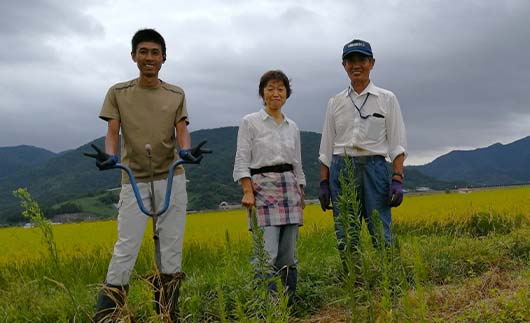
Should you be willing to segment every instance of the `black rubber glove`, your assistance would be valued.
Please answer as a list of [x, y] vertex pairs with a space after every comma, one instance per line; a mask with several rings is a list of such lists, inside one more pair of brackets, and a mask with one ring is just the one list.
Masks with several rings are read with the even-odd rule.
[[391, 207], [396, 207], [400, 205], [402, 203], [403, 199], [403, 188], [402, 183], [396, 180], [392, 180], [392, 182], [390, 188], [388, 205]]
[[95, 153], [84, 153], [85, 156], [96, 159], [96, 166], [97, 166], [99, 170], [105, 170], [113, 168], [118, 162], [119, 161], [117, 156], [107, 154], [104, 152], [94, 144], [91, 144], [92, 148], [97, 152]]
[[195, 147], [193, 147], [189, 149], [181, 149], [179, 152], [179, 157], [184, 160], [190, 162], [198, 163], [203, 157], [202, 155], [206, 153], [211, 153], [213, 152], [209, 149], [202, 149], [202, 146], [208, 141], [204, 140], [203, 140]]
[[332, 208], [330, 204], [331, 198], [331, 194], [329, 186], [329, 179], [325, 179], [320, 182], [320, 185], [319, 192], [318, 196], [322, 210], [325, 212], [327, 210]]
[[198, 157], [196, 157], [192, 154], [191, 149], [181, 149], [179, 152], [179, 156], [182, 160], [190, 162], [199, 162]]

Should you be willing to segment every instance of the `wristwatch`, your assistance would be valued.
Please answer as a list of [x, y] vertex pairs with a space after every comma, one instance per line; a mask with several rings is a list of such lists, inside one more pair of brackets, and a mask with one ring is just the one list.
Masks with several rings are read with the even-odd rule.
[[401, 180], [404, 180], [404, 174], [402, 173], [394, 172], [392, 175], [392, 177], [397, 176], [401, 178]]

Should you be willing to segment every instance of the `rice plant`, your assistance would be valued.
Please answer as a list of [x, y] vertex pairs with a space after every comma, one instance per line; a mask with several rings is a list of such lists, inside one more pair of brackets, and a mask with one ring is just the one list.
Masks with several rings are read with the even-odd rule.
[[[288, 308], [283, 293], [271, 294], [264, 283], [258, 284], [250, 259], [254, 253], [253, 235], [249, 234], [245, 212], [241, 210], [192, 214], [188, 216], [183, 255], [183, 270], [188, 274], [182, 288], [181, 303], [181, 318], [183, 322], [211, 322], [302, 321], [307, 318], [311, 321], [349, 320], [354, 321], [455, 321], [522, 320], [528, 317], [528, 295], [530, 259], [529, 188], [518, 188], [466, 194], [439, 194], [406, 197], [403, 205], [393, 211], [395, 241], [391, 247], [379, 243], [375, 246], [364, 225], [348, 234], [359, 243], [341, 258], [337, 250], [330, 212], [323, 214], [317, 205], [308, 205], [304, 211], [304, 225], [301, 229], [298, 247], [299, 270], [298, 299], [294, 307]], [[107, 268], [116, 234], [115, 221], [104, 221], [50, 226], [58, 261], [57, 263], [40, 228], [0, 228], [0, 291], [0, 322], [88, 322], [94, 311], [95, 295]], [[128, 317], [137, 321], [161, 322], [153, 308], [153, 290], [142, 278], [153, 270], [153, 248], [151, 234], [147, 231], [131, 280], [131, 288], [127, 305]], [[349, 275], [337, 275], [342, 269], [342, 258], [351, 259]], [[322, 319], [320, 311], [339, 309], [333, 319]], [[373, 214], [376, 236], [383, 242], [377, 214]], [[478, 226], [470, 225], [473, 214], [485, 213]], [[485, 228], [479, 235], [476, 228]], [[453, 313], [450, 306], [459, 308]]]

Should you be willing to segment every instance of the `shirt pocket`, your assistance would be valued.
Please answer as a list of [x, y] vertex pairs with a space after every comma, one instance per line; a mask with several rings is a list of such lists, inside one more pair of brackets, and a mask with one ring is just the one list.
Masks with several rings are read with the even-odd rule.
[[347, 122], [352, 122], [349, 120], [353, 120], [354, 119], [349, 119], [349, 116], [341, 116], [343, 117], [337, 116], [339, 117], [335, 118], [335, 128], [337, 133], [344, 133], [346, 130], [347, 126]]
[[275, 154], [274, 149], [275, 145], [271, 144], [271, 138], [268, 136], [261, 136], [253, 139], [252, 148], [252, 155], [257, 157], [258, 159], [262, 159], [264, 158], [259, 156], [272, 156]]
[[373, 141], [379, 141], [384, 138], [386, 134], [385, 119], [383, 118], [377, 118], [372, 116], [365, 121], [367, 121], [366, 136], [367, 139]]
[[294, 152], [295, 148], [295, 139], [292, 137], [294, 136], [287, 136], [284, 138], [282, 138], [282, 144], [285, 148], [287, 153], [290, 154], [291, 154]]

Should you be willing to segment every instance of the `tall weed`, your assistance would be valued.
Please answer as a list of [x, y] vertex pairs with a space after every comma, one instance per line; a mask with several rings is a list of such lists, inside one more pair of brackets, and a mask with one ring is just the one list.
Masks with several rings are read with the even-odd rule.
[[344, 245], [344, 249], [341, 253], [344, 269], [344, 283], [349, 293], [349, 306], [353, 319], [365, 317], [368, 321], [380, 320], [385, 321], [395, 320], [395, 308], [398, 303], [399, 298], [409, 286], [409, 281], [406, 268], [401, 259], [399, 244], [394, 234], [389, 242], [385, 240], [384, 227], [377, 211], [369, 215], [365, 222], [372, 223], [374, 228], [369, 239], [362, 239], [361, 206], [355, 176], [355, 171], [350, 158], [345, 157], [345, 167], [339, 175], [339, 181], [341, 188], [341, 193], [337, 198], [339, 213], [339, 220], [345, 232], [344, 239], [338, 243]]
[[40, 229], [43, 236], [43, 240], [47, 247], [50, 256], [57, 269], [59, 266], [59, 258], [52, 228], [52, 223], [47, 219], [45, 217], [39, 205], [25, 188], [19, 188], [13, 192], [14, 196], [20, 199], [23, 209], [22, 215], [36, 225]]

